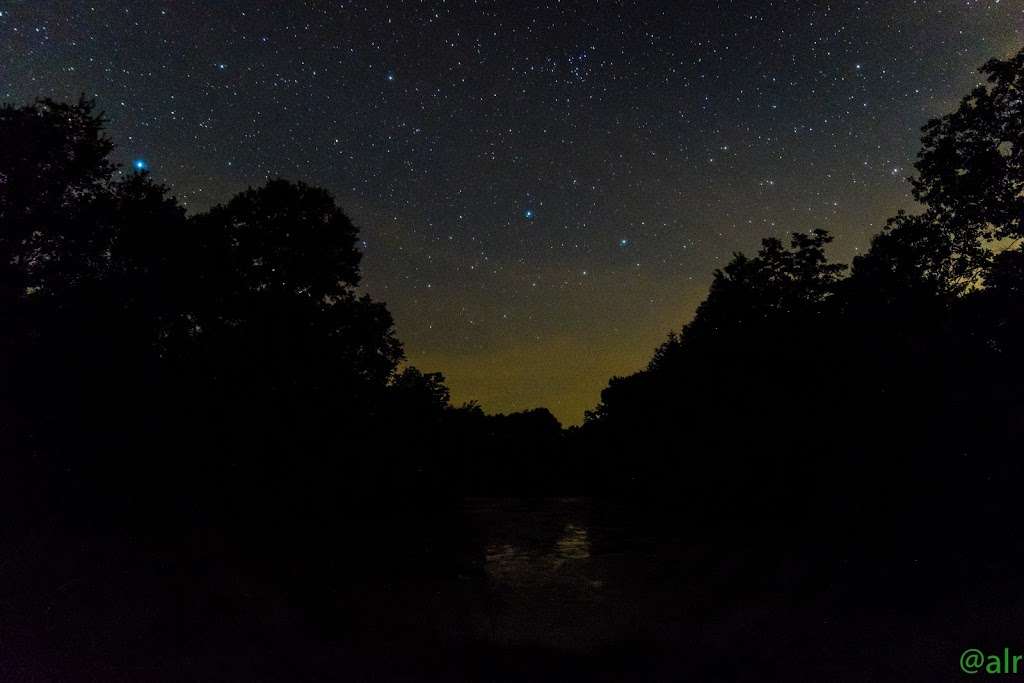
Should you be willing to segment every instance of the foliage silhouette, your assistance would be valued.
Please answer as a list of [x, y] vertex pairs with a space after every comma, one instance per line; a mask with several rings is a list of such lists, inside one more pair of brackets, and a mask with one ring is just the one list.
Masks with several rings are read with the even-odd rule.
[[[33, 105], [0, 110], [0, 209], [5, 307], [3, 429], [11, 498], [25, 504], [21, 491], [49, 490], [37, 503], [73, 512], [79, 522], [177, 529], [198, 524], [234, 529], [233, 538], [278, 543], [281, 557], [324, 548], [313, 537], [349, 525], [352, 509], [391, 493], [414, 500], [435, 495], [406, 468], [431, 457], [389, 457], [389, 431], [399, 422], [433, 419], [448, 403], [441, 376], [429, 376], [432, 392], [413, 391], [415, 368], [396, 373], [404, 355], [386, 307], [357, 292], [360, 259], [354, 227], [325, 190], [275, 179], [207, 212], [191, 216], [145, 173], [126, 174], [108, 159], [113, 148], [90, 101], [64, 104], [42, 99]], [[367, 539], [380, 529], [364, 523]], [[10, 503], [23, 516], [27, 506]]]
[[[1024, 438], [1024, 278], [1024, 57], [1024, 51], [981, 68], [989, 82], [966, 96], [956, 111], [926, 124], [912, 188], [921, 212], [896, 214], [848, 268], [826, 258], [831, 236], [822, 230], [763, 240], [754, 257], [738, 253], [714, 277], [693, 319], [669, 334], [642, 371], [610, 380], [582, 427], [565, 430], [546, 408], [488, 416], [475, 402], [454, 408], [443, 376], [407, 365], [387, 307], [361, 293], [357, 229], [324, 189], [277, 178], [193, 216], [146, 173], [127, 173], [109, 159], [114, 147], [92, 102], [43, 101], [0, 109], [0, 495], [11, 536], [51, 524], [75, 540], [102, 532], [124, 543], [141, 535], [181, 552], [197, 537], [225, 546], [223, 556], [278, 585], [312, 615], [329, 603], [340, 577], [408, 571], [449, 575], [480, 567], [482, 552], [459, 509], [466, 495], [541, 496], [582, 492], [625, 499], [630, 510], [654, 509], [658, 535], [717, 551], [739, 546], [755, 557], [749, 574], [785, 561], [813, 569], [785, 577], [792, 593], [843, 586], [851, 605], [890, 602], [1013, 576], [1024, 546], [1004, 532], [1014, 514]], [[748, 577], [730, 595], [743, 597], [762, 577]], [[715, 577], [697, 567], [691, 579], [716, 588]]]
[[[573, 433], [574, 447], [588, 453], [592, 486], [599, 490], [675, 501], [665, 520], [685, 519], [692, 534], [707, 538], [727, 536], [752, 544], [766, 534], [823, 562], [886, 556], [888, 561], [857, 565], [857, 580], [871, 586], [884, 566], [893, 571], [929, 555], [943, 558], [922, 584], [932, 589], [953, 570], [978, 571], [978, 565], [948, 543], [949, 534], [980, 528], [979, 535], [998, 534], [1000, 516], [1012, 514], [1012, 483], [1019, 477], [1024, 377], [1013, 359], [1024, 350], [1019, 300], [1024, 254], [1017, 242], [1024, 217], [1024, 122], [1019, 94], [1024, 80], [1024, 50], [1008, 60], [992, 60], [981, 69], [990, 82], [965, 97], [957, 111], [925, 125], [913, 191], [923, 208], [919, 215], [895, 215], [844, 277], [845, 266], [828, 262], [824, 250], [831, 238], [823, 231], [794, 235], [789, 250], [778, 239], [766, 239], [755, 258], [739, 254], [713, 278], [710, 292], [693, 319], [656, 350], [648, 367], [632, 376], [612, 379], [583, 428]], [[992, 565], [1014, 561], [1020, 549], [1002, 547]]]

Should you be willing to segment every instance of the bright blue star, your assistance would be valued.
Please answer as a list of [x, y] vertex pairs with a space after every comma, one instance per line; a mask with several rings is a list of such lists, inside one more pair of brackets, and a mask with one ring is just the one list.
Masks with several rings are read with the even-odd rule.
[[630, 242], [630, 240], [626, 238], [621, 238], [618, 243], [620, 247], [625, 247], [629, 246]]
[[385, 77], [387, 81], [392, 82], [396, 81], [396, 76], [394, 72], [389, 71], [386, 75]]
[[535, 214], [533, 210], [529, 208], [527, 208], [523, 213], [524, 218], [527, 220], [531, 220], [533, 219]]
[[145, 160], [141, 159], [136, 159], [133, 163], [134, 169], [138, 172], [143, 172], [148, 170], [148, 164]]

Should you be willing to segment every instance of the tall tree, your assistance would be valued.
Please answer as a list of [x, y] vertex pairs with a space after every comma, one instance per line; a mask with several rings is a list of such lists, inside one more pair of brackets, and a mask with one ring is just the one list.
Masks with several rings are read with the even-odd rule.
[[979, 237], [1024, 237], [1024, 129], [1021, 125], [1024, 116], [1024, 49], [1006, 60], [992, 59], [980, 69], [988, 81], [963, 98], [957, 110], [930, 122], [923, 128], [922, 146], [915, 166], [919, 174], [911, 180], [914, 196], [935, 214], [935, 219], [956, 236], [955, 245], [967, 248]]

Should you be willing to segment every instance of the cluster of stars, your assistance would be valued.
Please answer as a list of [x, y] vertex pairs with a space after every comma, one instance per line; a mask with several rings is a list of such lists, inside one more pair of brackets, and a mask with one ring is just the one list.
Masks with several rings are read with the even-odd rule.
[[[362, 229], [366, 289], [390, 307], [412, 363], [447, 372], [456, 399], [477, 398], [494, 411], [546, 404], [571, 423], [593, 404], [608, 376], [638, 369], [670, 328], [678, 328], [705, 294], [711, 271], [738, 250], [753, 251], [761, 237], [821, 227], [835, 231], [837, 258], [854, 255], [888, 215], [910, 204], [904, 177], [911, 174], [920, 126], [977, 83], [977, 65], [1024, 45], [1024, 6], [996, 0], [866, 0], [854, 3], [705, 0], [648, 6], [631, 3], [480, 3], [469, 0], [400, 4], [353, 0], [336, 3], [277, 2], [175, 3], [158, 0], [68, 4], [40, 1], [7, 4], [0, 12], [0, 96], [7, 101], [92, 96], [106, 114], [126, 167], [166, 182], [191, 211], [202, 210], [270, 177], [282, 176], [326, 186]], [[515, 371], [489, 383], [480, 367], [515, 357]], [[586, 340], [592, 364], [564, 351], [570, 340]]]

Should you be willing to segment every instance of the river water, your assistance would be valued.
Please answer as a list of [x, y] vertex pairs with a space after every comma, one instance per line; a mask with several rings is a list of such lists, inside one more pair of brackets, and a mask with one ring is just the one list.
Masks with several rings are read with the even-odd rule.
[[675, 594], [682, 577], [676, 572], [681, 558], [678, 544], [658, 543], [625, 527], [620, 511], [606, 504], [598, 506], [586, 498], [555, 498], [538, 500], [504, 499], [478, 499], [466, 501], [466, 509], [483, 551], [484, 631], [478, 635], [501, 644], [530, 643], [586, 652], [605, 643], [633, 639], [650, 632], [655, 622], [672, 616], [661, 607], [671, 608], [665, 601], [666, 594]]
[[[700, 639], [707, 612], [716, 597], [691, 580], [690, 572], [706, 568], [702, 548], [675, 540], [663, 519], [656, 526], [618, 504], [582, 498], [508, 499], [467, 499], [463, 510], [473, 548], [454, 575], [435, 575], [425, 582], [420, 578], [399, 578], [353, 587], [354, 597], [343, 606], [347, 613], [364, 616], [350, 634], [355, 649], [364, 656], [384, 646], [389, 666], [407, 668], [387, 671], [388, 676], [413, 680], [433, 677], [452, 680], [503, 679], [513, 664], [518, 667], [516, 679], [534, 680], [541, 671], [550, 677], [563, 670], [572, 679], [583, 671], [598, 677], [607, 669], [636, 674], [693, 669], [676, 666], [682, 644]], [[753, 634], [753, 622], [722, 617], [713, 629], [728, 640]], [[742, 566], [740, 559], [718, 554], [715, 566]]]
[[[366, 558], [367, 544], [335, 539], [348, 562], [371, 570], [345, 572], [333, 586], [318, 579], [300, 592], [301, 575], [282, 586], [235, 564], [213, 535], [176, 550], [125, 547], [122, 539], [33, 535], [5, 555], [0, 626], [0, 680], [325, 680], [324, 671], [351, 681], [745, 680], [910, 681], [960, 680], [955, 657], [964, 649], [1012, 646], [1024, 617], [1018, 569], [972, 593], [970, 586], [902, 583], [876, 597], [847, 585], [859, 572], [827, 572], [812, 566], [814, 553], [788, 551], [768, 524], [744, 535], [708, 534], [705, 545], [681, 512], [582, 498], [512, 499], [468, 499], [447, 522], [414, 524], [410, 511], [408, 531], [381, 538], [380, 546], [412, 549], [388, 571], [381, 558]], [[421, 563], [428, 543], [439, 543], [435, 558], [458, 556], [458, 562]], [[440, 527], [458, 543], [452, 548], [439, 536], [412, 531]], [[921, 565], [907, 557], [910, 579]]]
[[[790, 669], [811, 674], [814, 680], [867, 680], [857, 676], [888, 672], [876, 680], [935, 680], [916, 677], [919, 659], [930, 661], [933, 670], [943, 670], [957, 643], [924, 624], [947, 607], [930, 606], [927, 613], [882, 605], [863, 608], [844, 597], [845, 586], [815, 579], [812, 569], [771, 542], [730, 544], [726, 538], [705, 546], [687, 538], [685, 524], [611, 503], [581, 498], [511, 499], [467, 499], [463, 510], [475, 548], [456, 575], [392, 580], [353, 587], [359, 597], [344, 607], [350, 612], [362, 610], [363, 618], [352, 641], [364, 656], [384, 644], [392, 678], [503, 680], [512, 666], [517, 680], [554, 680], [560, 675], [604, 680], [608, 672], [644, 680], [803, 680], [799, 674], [790, 679]], [[879, 654], [891, 641], [900, 645], [899, 660]]]

